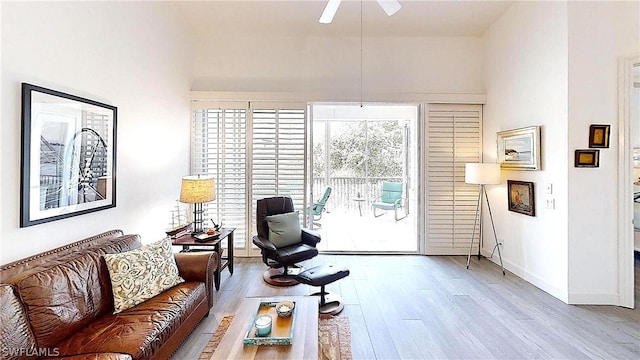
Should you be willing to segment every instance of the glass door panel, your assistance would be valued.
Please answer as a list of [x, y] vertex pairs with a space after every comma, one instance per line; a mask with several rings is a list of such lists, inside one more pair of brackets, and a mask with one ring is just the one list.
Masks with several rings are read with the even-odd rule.
[[[417, 142], [414, 138], [418, 133], [418, 105], [370, 104], [363, 106], [356, 104], [314, 104], [312, 108], [313, 120], [312, 174], [313, 198], [318, 198], [325, 186], [330, 186], [332, 191], [324, 213], [314, 221], [314, 228], [324, 236], [320, 246], [324, 252], [394, 252], [413, 253], [418, 251], [417, 218], [416, 193], [411, 180], [417, 177]], [[373, 205], [381, 195], [384, 183], [396, 183], [402, 190], [402, 203], [397, 214], [398, 222], [394, 211], [379, 211], [381, 216], [375, 217], [372, 210]]]

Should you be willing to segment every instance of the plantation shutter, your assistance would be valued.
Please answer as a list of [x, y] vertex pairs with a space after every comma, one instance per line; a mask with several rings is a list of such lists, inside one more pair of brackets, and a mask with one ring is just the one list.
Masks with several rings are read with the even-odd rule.
[[[427, 108], [426, 151], [426, 253], [430, 255], [464, 255], [468, 253], [472, 234], [479, 190], [479, 185], [470, 185], [464, 183], [465, 163], [481, 162], [482, 144], [481, 128], [482, 122], [482, 105], [441, 104], [429, 104]], [[473, 252], [477, 254], [478, 228]]]
[[253, 213], [255, 213], [256, 201], [261, 198], [280, 195], [291, 196], [295, 209], [304, 212], [305, 198], [305, 155], [306, 151], [305, 132], [306, 104], [283, 104], [285, 105], [252, 103], [252, 168], [251, 172]]
[[247, 107], [246, 103], [240, 103], [218, 104], [214, 107], [196, 103], [193, 111], [191, 153], [191, 164], [192, 174], [204, 174], [214, 176], [216, 199], [211, 202], [203, 204], [205, 227], [211, 226], [209, 218], [226, 227], [236, 228], [234, 235], [234, 248], [244, 248], [247, 239], [246, 214], [246, 153]]
[[210, 218], [226, 227], [236, 228], [234, 235], [234, 249], [244, 249], [244, 251], [236, 251], [236, 255], [254, 255], [254, 249], [250, 246], [252, 237], [255, 232], [255, 211], [256, 201], [261, 198], [279, 195], [287, 195], [292, 197], [296, 209], [303, 213], [305, 203], [306, 103], [293, 103], [289, 104], [236, 102], [223, 103], [219, 102], [194, 101], [191, 135], [191, 173], [211, 175], [215, 177], [216, 199], [203, 205], [206, 226], [211, 226]]

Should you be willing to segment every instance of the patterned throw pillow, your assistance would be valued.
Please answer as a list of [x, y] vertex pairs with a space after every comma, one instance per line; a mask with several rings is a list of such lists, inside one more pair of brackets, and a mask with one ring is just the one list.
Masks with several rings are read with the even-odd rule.
[[114, 314], [118, 313], [143, 302], [184, 281], [179, 275], [177, 267], [168, 238], [158, 242], [146, 245], [131, 251], [115, 254], [105, 254], [104, 256], [110, 276], [114, 301]]

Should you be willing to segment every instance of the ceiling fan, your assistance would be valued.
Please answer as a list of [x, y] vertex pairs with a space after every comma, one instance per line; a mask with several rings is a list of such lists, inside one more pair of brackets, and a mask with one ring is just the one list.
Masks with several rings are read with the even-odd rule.
[[[327, 24], [331, 23], [340, 5], [342, 0], [328, 0], [327, 4], [319, 20], [320, 23]], [[401, 7], [400, 3], [396, 0], [376, 0], [388, 16], [391, 16], [397, 12]]]

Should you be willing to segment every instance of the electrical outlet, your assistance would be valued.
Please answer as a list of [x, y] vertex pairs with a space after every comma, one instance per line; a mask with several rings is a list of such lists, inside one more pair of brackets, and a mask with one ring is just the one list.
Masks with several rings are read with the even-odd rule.
[[548, 209], [554, 209], [555, 207], [555, 199], [552, 197], [546, 197], [545, 200], [545, 208]]

